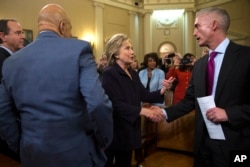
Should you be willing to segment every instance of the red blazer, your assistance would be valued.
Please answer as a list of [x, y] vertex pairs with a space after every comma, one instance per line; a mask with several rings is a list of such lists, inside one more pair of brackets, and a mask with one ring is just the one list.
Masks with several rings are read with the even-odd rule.
[[185, 93], [188, 86], [189, 81], [191, 77], [192, 72], [189, 70], [185, 71], [181, 71], [177, 68], [173, 67], [172, 68], [171, 67], [166, 75], [166, 79], [172, 77], [176, 78], [177, 82], [177, 84], [174, 90], [173, 99], [173, 104], [176, 104], [184, 98]]

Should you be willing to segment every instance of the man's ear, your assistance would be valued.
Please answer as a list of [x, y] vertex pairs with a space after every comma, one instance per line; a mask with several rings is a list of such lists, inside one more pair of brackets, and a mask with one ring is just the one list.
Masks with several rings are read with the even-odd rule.
[[0, 38], [3, 42], [4, 40], [5, 33], [1, 32], [0, 33]]
[[63, 37], [64, 37], [65, 31], [65, 22], [63, 21], [62, 20], [59, 24], [59, 29], [58, 27], [60, 35]]
[[212, 26], [212, 28], [215, 32], [216, 28], [217, 30], [219, 25], [217, 20], [214, 20]]

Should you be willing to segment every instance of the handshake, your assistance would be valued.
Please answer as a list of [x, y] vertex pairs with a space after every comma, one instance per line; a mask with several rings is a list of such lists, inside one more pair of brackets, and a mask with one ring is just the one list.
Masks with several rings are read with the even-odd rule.
[[163, 120], [166, 120], [166, 116], [164, 112], [163, 113], [163, 109], [157, 106], [151, 106], [149, 107], [142, 107], [140, 114], [141, 115], [145, 116], [146, 117], [155, 122], [159, 122]]

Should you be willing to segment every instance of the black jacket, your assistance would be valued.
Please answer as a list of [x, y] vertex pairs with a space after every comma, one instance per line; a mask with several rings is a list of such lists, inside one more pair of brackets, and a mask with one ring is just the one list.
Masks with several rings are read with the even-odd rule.
[[141, 128], [140, 115], [139, 115], [141, 108], [141, 102], [147, 102], [156, 103], [158, 102], [163, 103], [163, 96], [161, 95], [159, 90], [151, 93], [144, 87], [140, 81], [138, 73], [136, 71], [129, 69], [129, 71], [132, 77], [132, 81], [122, 68], [119, 65], [115, 64], [114, 65], [107, 67], [102, 74], [102, 83], [105, 90], [112, 102], [113, 108], [114, 134], [114, 138], [111, 147], [117, 149], [126, 150], [130, 150], [135, 148], [139, 148], [141, 145]]

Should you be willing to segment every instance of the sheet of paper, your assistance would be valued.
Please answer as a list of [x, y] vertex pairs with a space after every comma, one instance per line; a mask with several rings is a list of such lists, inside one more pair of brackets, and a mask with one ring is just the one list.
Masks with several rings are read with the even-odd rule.
[[204, 120], [209, 134], [210, 138], [213, 139], [225, 140], [225, 138], [223, 130], [221, 126], [221, 124], [216, 124], [211, 121], [207, 119], [206, 115], [206, 111], [211, 108], [215, 107], [215, 104], [213, 96], [204, 96], [206, 97], [197, 98], [202, 114]]

